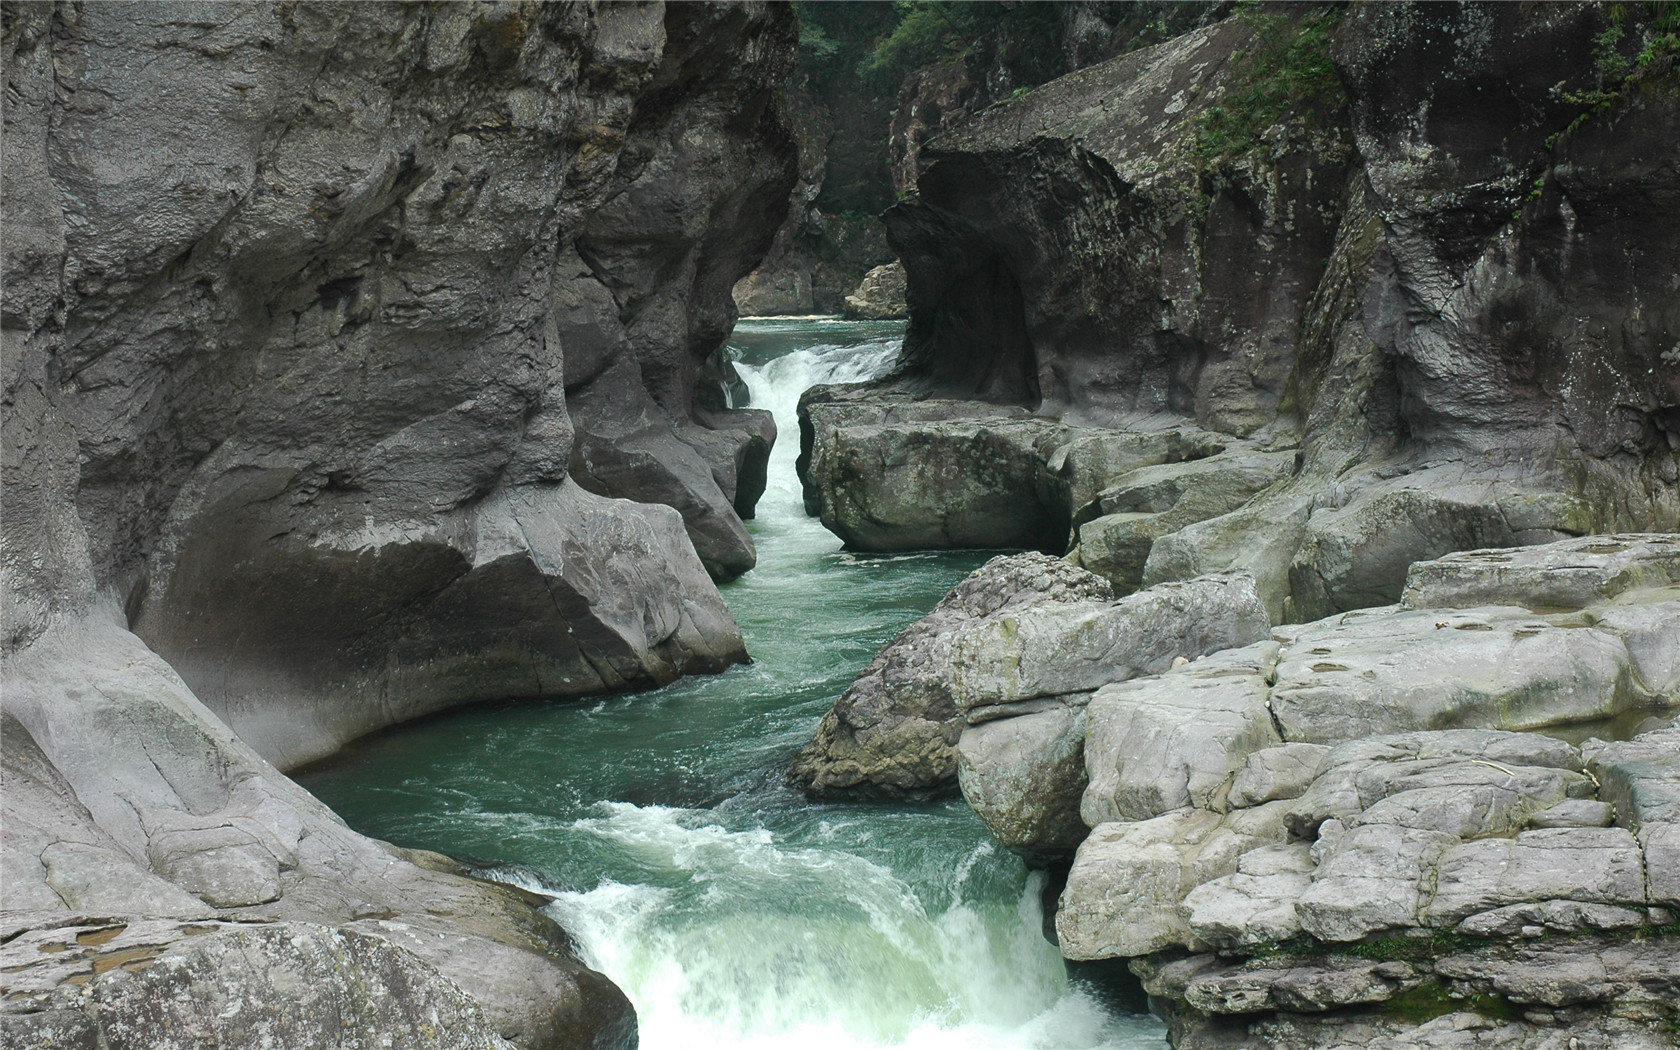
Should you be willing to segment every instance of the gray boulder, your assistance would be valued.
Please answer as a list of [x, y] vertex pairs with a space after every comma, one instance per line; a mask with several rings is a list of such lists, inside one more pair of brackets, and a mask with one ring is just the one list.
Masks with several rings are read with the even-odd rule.
[[1044, 711], [964, 727], [956, 749], [958, 784], [965, 799], [1000, 843], [1036, 864], [1072, 856], [1089, 830], [1080, 818], [1080, 798], [1086, 785], [1083, 751], [1085, 728], [1083, 711], [1079, 707], [1059, 705]]
[[1109, 684], [1168, 670], [1175, 659], [1186, 659], [1248, 644], [1268, 635], [1269, 623], [1248, 576], [1232, 574], [1157, 586], [1110, 603], [1059, 603], [1001, 612], [960, 630], [951, 641], [950, 689], [956, 705], [972, 723], [990, 717], [989, 710], [1043, 697], [1094, 690]]
[[1110, 821], [1143, 820], [1190, 805], [1218, 809], [1233, 776], [1250, 754], [1282, 744], [1268, 708], [1269, 684], [1279, 649], [1275, 642], [1261, 642], [1241, 649], [1219, 653], [1158, 675], [1099, 689], [1089, 706], [1085, 753], [1089, 784], [1080, 804], [1084, 822], [1093, 827]]
[[890, 797], [921, 792], [950, 792], [956, 785], [957, 761], [954, 749], [966, 724], [951, 694], [952, 643], [963, 628], [988, 617], [1041, 606], [1079, 605], [1112, 599], [1112, 586], [1105, 580], [1058, 559], [1031, 553], [994, 558], [958, 585], [927, 615], [886, 645], [824, 716], [813, 741], [792, 761], [791, 776], [813, 797], [883, 794]]
[[513, 1050], [470, 997], [409, 950], [361, 931], [293, 922], [235, 923], [144, 919], [128, 923], [71, 922], [29, 932], [5, 945], [9, 991], [0, 1011], [0, 1030], [8, 1046], [213, 1049], [232, 1045], [304, 1047], [343, 1050], [377, 1044], [399, 1050]]
[[1177, 946], [1195, 950], [1203, 946], [1185, 920], [1181, 907], [1188, 892], [1198, 885], [1236, 872], [1240, 856], [1260, 847], [1283, 844], [1287, 835], [1283, 823], [1283, 802], [1222, 814], [1188, 808], [1143, 821], [1098, 824], [1078, 849], [1056, 914], [1056, 928], [1063, 956], [1074, 960], [1138, 956]]
[[1111, 580], [1122, 593], [1142, 587], [1146, 563], [1155, 541], [1186, 526], [1233, 511], [1257, 493], [1290, 475], [1296, 460], [1294, 451], [1262, 452], [1239, 448], [1187, 462], [1145, 467], [1127, 473], [1100, 492], [1096, 500], [1075, 512], [1076, 541], [1071, 556], [1077, 563]]
[[903, 265], [896, 261], [870, 269], [854, 291], [845, 297], [843, 314], [846, 318], [869, 320], [901, 319], [907, 316], [906, 281]]

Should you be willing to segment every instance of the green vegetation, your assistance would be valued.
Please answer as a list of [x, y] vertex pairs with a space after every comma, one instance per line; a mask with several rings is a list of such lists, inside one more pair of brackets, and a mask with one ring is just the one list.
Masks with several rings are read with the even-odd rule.
[[1056, 3], [980, 3], [961, 0], [901, 0], [893, 5], [898, 15], [897, 23], [858, 64], [859, 77], [880, 87], [894, 88], [914, 69], [965, 60], [978, 48], [993, 46], [1006, 34], [1025, 66], [1017, 72], [1032, 83], [1040, 83], [1062, 72], [1059, 66], [1061, 11]]
[[[1552, 147], [1563, 134], [1581, 127], [1596, 115], [1609, 110], [1622, 98], [1638, 86], [1673, 74], [1680, 51], [1680, 0], [1648, 0], [1641, 4], [1613, 3], [1605, 6], [1609, 24], [1594, 37], [1594, 68], [1596, 83], [1593, 88], [1569, 91], [1554, 89], [1556, 98], [1584, 108], [1566, 127], [1548, 138], [1547, 147]], [[1638, 54], [1631, 59], [1627, 56], [1630, 23], [1642, 42]], [[1628, 14], [1636, 5], [1639, 17], [1631, 21]]]
[[1304, 14], [1293, 15], [1250, 4], [1243, 5], [1238, 15], [1256, 30], [1254, 48], [1232, 59], [1232, 84], [1224, 100], [1196, 118], [1195, 151], [1205, 163], [1229, 161], [1263, 146], [1262, 135], [1274, 125], [1297, 117], [1321, 125], [1331, 123], [1346, 107], [1346, 96], [1330, 56], [1330, 46], [1344, 11], [1342, 4], [1313, 7]]
[[1471, 1010], [1493, 1019], [1507, 1021], [1515, 1019], [1516, 1013], [1509, 1001], [1497, 995], [1481, 994], [1455, 998], [1441, 985], [1432, 981], [1400, 993], [1382, 1004], [1382, 1012], [1389, 1017], [1411, 1024], [1421, 1024], [1449, 1013]]

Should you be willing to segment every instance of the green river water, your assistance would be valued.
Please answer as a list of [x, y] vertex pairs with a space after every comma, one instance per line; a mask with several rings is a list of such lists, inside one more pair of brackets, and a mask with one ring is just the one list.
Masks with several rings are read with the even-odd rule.
[[687, 679], [655, 692], [568, 704], [530, 701], [465, 709], [370, 738], [298, 778], [358, 830], [407, 846], [437, 850], [486, 867], [497, 877], [558, 896], [550, 911], [576, 936], [588, 962], [617, 981], [636, 1005], [645, 1050], [753, 1047], [1157, 1050], [1166, 1045], [1158, 1021], [1112, 1009], [1097, 990], [1069, 978], [1057, 952], [1041, 935], [1040, 878], [995, 844], [964, 803], [912, 806], [810, 804], [784, 784], [778, 770], [875, 651], [987, 557], [980, 552], [855, 556], [802, 510], [793, 464], [798, 442], [794, 405], [807, 385], [878, 375], [896, 351], [901, 325], [808, 320], [742, 321], [732, 342], [754, 406], [772, 409], [781, 431], [753, 532], [758, 568], [722, 588], [756, 661], [720, 675]]

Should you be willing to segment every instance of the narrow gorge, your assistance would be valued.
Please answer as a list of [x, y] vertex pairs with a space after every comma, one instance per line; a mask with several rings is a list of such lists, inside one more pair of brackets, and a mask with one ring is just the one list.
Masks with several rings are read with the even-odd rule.
[[1651, 1050], [1680, 1047], [1680, 19], [1673, 3], [651, 3], [5, 2], [2, 649], [0, 673], [0, 1043], [21, 1047], [946, 1048], [1129, 1050]]

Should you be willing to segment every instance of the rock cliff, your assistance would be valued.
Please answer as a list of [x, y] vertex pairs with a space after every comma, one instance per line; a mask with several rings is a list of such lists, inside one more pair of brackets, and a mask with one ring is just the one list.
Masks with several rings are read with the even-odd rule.
[[[59, 971], [7, 983], [7, 1039], [90, 1038], [131, 1046], [138, 981], [188, 1008], [228, 957], [248, 960], [238, 980], [281, 993], [303, 973], [339, 991], [346, 1045], [392, 1032], [354, 993], [386, 987], [418, 1011], [439, 981], [465, 990], [413, 1036], [420, 1045], [619, 1046], [634, 1043], [634, 1015], [615, 987], [577, 962], [563, 933], [518, 894], [465, 878], [458, 867], [361, 838], [278, 773], [380, 726], [479, 698], [575, 695], [647, 687], [745, 659], [739, 632], [712, 583], [753, 564], [745, 530], [774, 434], [766, 415], [725, 409], [715, 353], [735, 319], [729, 290], [768, 247], [796, 173], [792, 142], [774, 96], [792, 61], [795, 27], [774, 5], [160, 5], [8, 5], [5, 14], [4, 449], [6, 932], [53, 929], [82, 946]], [[313, 1044], [308, 1011], [257, 1018], [280, 1043]], [[112, 937], [139, 939], [108, 961], [94, 948]], [[462, 1026], [426, 1043], [446, 1014]]]
[[[939, 464], [978, 422], [946, 408], [937, 420], [878, 428], [860, 406], [869, 393], [807, 395], [807, 485], [827, 524], [854, 546], [877, 549], [919, 543], [977, 482], [1020, 493], [1011, 522], [937, 542], [981, 546], [1022, 542], [1075, 555], [1127, 588], [1232, 568], [1252, 572], [1276, 623], [1394, 601], [1411, 562], [1470, 547], [1541, 542], [1608, 529], [1672, 529], [1680, 519], [1680, 374], [1673, 359], [1680, 333], [1672, 271], [1680, 94], [1666, 38], [1651, 21], [1612, 25], [1600, 7], [1557, 5], [1532, 19], [1501, 5], [1447, 8], [1398, 4], [1336, 12], [1258, 9], [1057, 79], [932, 136], [920, 147], [915, 195], [886, 212], [890, 238], [907, 271], [911, 324], [891, 393], [1017, 406], [1039, 421], [1036, 451], [916, 492], [914, 519], [888, 472], [916, 476], [918, 447]], [[1196, 427], [1235, 458], [1196, 463], [1196, 483], [1114, 469], [1096, 488], [1176, 485], [1196, 498], [1103, 501], [1042, 480], [1079, 468], [1067, 427], [1099, 434]], [[1256, 471], [1256, 455], [1294, 453], [1285, 472]]]

